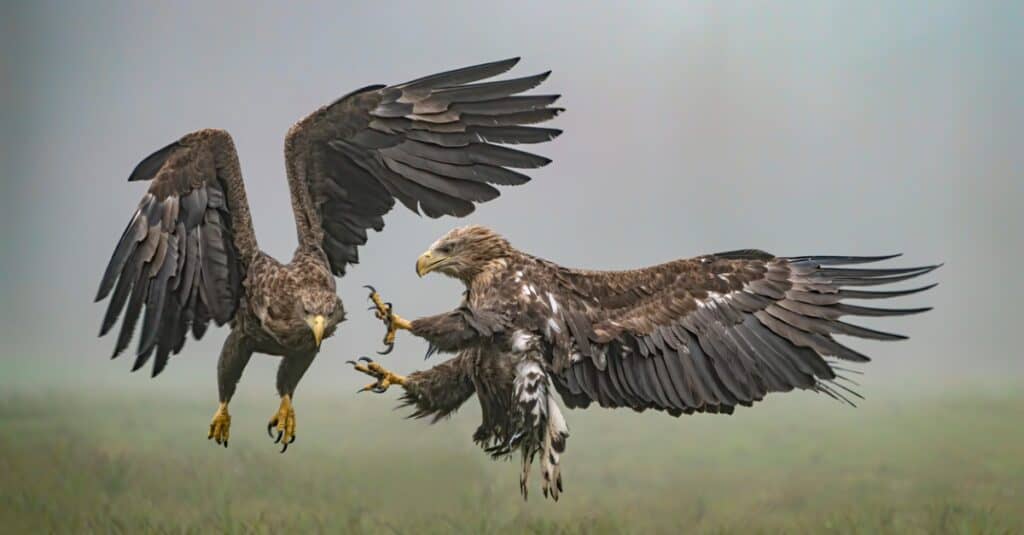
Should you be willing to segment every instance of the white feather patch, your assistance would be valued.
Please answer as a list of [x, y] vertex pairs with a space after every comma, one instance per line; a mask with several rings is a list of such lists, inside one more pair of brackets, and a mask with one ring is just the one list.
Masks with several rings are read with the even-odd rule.
[[548, 298], [552, 313], [557, 314], [559, 310], [559, 305], [554, 297], [551, 292], [545, 292]]
[[515, 351], [520, 353], [525, 352], [530, 349], [537, 340], [537, 336], [532, 334], [527, 331], [519, 330], [513, 331], [512, 340], [512, 346]]

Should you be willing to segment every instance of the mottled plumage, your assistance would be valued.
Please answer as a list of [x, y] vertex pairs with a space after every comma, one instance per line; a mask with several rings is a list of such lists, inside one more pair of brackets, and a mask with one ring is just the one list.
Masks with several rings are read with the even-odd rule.
[[[484, 421], [474, 438], [496, 454], [522, 449], [525, 474], [538, 440], [526, 441], [523, 436], [539, 436], [545, 474], [556, 474], [567, 431], [550, 389], [556, 390], [568, 408], [598, 406], [664, 411], [675, 416], [697, 412], [732, 413], [737, 405], [749, 406], [773, 392], [807, 389], [846, 401], [858, 395], [840, 382], [840, 361], [867, 362], [868, 357], [834, 339], [836, 333], [879, 340], [896, 340], [906, 338], [840, 321], [841, 316], [901, 316], [929, 310], [876, 308], [849, 304], [846, 299], [884, 299], [920, 292], [935, 285], [895, 291], [874, 291], [861, 288], [899, 282], [930, 272], [938, 266], [886, 269], [835, 266], [871, 263], [893, 257], [777, 257], [759, 250], [742, 250], [701, 256], [628, 271], [592, 271], [567, 268], [513, 249], [502, 237], [484, 227], [472, 226], [454, 230], [431, 246], [417, 264], [421, 274], [434, 270], [461, 280], [467, 288], [465, 299], [457, 310], [411, 321], [409, 331], [430, 342], [430, 351], [459, 352], [454, 359], [431, 369], [411, 374], [404, 385], [406, 402], [416, 407], [415, 416], [450, 414], [476, 390], [484, 410]], [[546, 432], [560, 447], [544, 444]], [[448, 390], [459, 394], [443, 398], [436, 393]], [[544, 493], [554, 492], [546, 479]]]
[[[399, 201], [413, 211], [432, 217], [468, 215], [476, 204], [499, 196], [495, 185], [520, 185], [530, 178], [510, 168], [539, 168], [550, 160], [494, 143], [536, 143], [554, 138], [560, 131], [527, 125], [555, 117], [562, 109], [551, 107], [557, 95], [517, 96], [543, 82], [548, 73], [518, 79], [473, 83], [507, 72], [518, 60], [512, 59], [435, 74], [402, 84], [365, 87], [313, 112], [289, 129], [285, 141], [286, 169], [299, 244], [290, 263], [284, 265], [262, 252], [257, 245], [236, 150], [227, 131], [204, 129], [187, 135], [147, 157], [132, 171], [129, 181], [150, 181], [150, 186], [114, 252], [101, 281], [96, 301], [111, 297], [99, 334], [109, 333], [123, 312], [123, 322], [115, 345], [114, 357], [127, 348], [141, 317], [140, 336], [133, 371], [153, 359], [153, 377], [183, 348], [188, 332], [201, 339], [211, 320], [217, 325], [232, 324], [218, 367], [222, 407], [217, 416], [227, 423], [226, 405], [252, 352], [283, 356], [277, 387], [283, 399], [281, 413], [292, 423], [278, 425], [287, 442], [294, 422], [289, 398], [318, 350], [320, 341], [332, 334], [345, 315], [333, 278], [344, 274], [348, 265], [358, 262], [358, 247], [367, 243], [367, 229], [383, 230], [383, 216]], [[226, 445], [227, 436], [211, 427], [211, 436]]]

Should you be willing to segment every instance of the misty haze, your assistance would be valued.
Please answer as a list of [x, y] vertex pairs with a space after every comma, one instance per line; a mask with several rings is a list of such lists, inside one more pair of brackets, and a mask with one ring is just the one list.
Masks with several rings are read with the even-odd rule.
[[[726, 6], [708, 2], [624, 4], [474, 3], [330, 3], [250, 9], [245, 3], [42, 2], [3, 6], [3, 95], [0, 296], [4, 354], [0, 361], [0, 504], [0, 532], [150, 531], [505, 532], [741, 531], [755, 525], [769, 532], [868, 531], [1009, 533], [1024, 527], [1020, 510], [1024, 359], [1017, 345], [1015, 305], [1024, 292], [1020, 274], [1024, 154], [1024, 48], [1018, 34], [1024, 11], [1012, 3], [931, 2]], [[400, 333], [392, 355], [376, 357], [385, 329], [367, 308], [364, 284], [373, 284], [407, 319], [442, 312], [458, 305], [463, 287], [447, 277], [416, 277], [416, 257], [450, 228], [473, 223], [489, 226], [524, 251], [570, 267], [623, 270], [718, 251], [756, 247], [780, 256], [904, 254], [879, 268], [945, 263], [918, 282], [940, 284], [890, 306], [935, 308], [909, 317], [857, 319], [863, 325], [910, 336], [901, 343], [843, 339], [873, 360], [858, 367], [858, 409], [807, 391], [777, 394], [732, 416], [640, 414], [624, 409], [565, 410], [573, 435], [563, 462], [568, 488], [559, 504], [518, 496], [518, 461], [494, 463], [470, 439], [481, 417], [475, 401], [438, 424], [403, 419], [409, 409], [394, 410], [400, 392], [355, 394], [367, 380], [344, 361], [371, 354], [399, 374], [434, 366], [447, 355], [424, 362], [425, 342]], [[397, 204], [337, 285], [349, 317], [325, 344], [295, 395], [300, 438], [282, 457], [265, 434], [266, 419], [276, 408], [276, 358], [254, 354], [233, 401], [231, 448], [216, 448], [205, 439], [217, 403], [216, 361], [228, 328], [211, 328], [202, 341], [190, 340], [157, 379], [131, 369], [133, 354], [110, 360], [114, 337], [97, 338], [105, 305], [92, 303], [104, 266], [147, 185], [125, 181], [142, 157], [199, 128], [225, 128], [237, 146], [259, 246], [286, 261], [297, 245], [283, 156], [283, 137], [293, 122], [354, 89], [513, 56], [523, 57], [511, 76], [554, 71], [535, 93], [557, 93], [565, 112], [548, 124], [565, 132], [552, 142], [523, 147], [554, 160], [464, 219], [427, 219]]]

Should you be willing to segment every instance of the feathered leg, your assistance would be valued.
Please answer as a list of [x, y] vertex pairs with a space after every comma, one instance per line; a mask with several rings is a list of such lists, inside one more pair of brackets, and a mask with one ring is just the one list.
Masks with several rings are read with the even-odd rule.
[[212, 439], [227, 448], [231, 418], [228, 409], [228, 405], [236, 389], [237, 384], [252, 354], [252, 350], [242, 334], [237, 331], [232, 331], [226, 339], [218, 361], [218, 384], [220, 404], [209, 426], [208, 439]]
[[427, 356], [439, 351], [447, 353], [465, 349], [491, 337], [506, 327], [503, 316], [493, 311], [478, 309], [473, 309], [463, 306], [450, 311], [410, 321], [396, 314], [390, 303], [386, 302], [371, 288], [370, 299], [373, 303], [371, 309], [375, 311], [376, 317], [384, 322], [387, 328], [384, 344], [388, 347], [379, 354], [389, 354], [394, 346], [395, 333], [399, 330], [407, 330], [415, 336], [424, 339], [430, 344]]
[[359, 362], [349, 361], [356, 370], [376, 378], [376, 382], [367, 385], [359, 391], [385, 392], [390, 385], [401, 385], [405, 391], [402, 397], [403, 406], [412, 406], [416, 408], [411, 416], [417, 418], [430, 417], [433, 423], [457, 410], [475, 391], [471, 375], [472, 360], [467, 354], [461, 354], [427, 370], [414, 372], [405, 377], [394, 374], [367, 357], [361, 357]]
[[298, 383], [316, 356], [316, 352], [304, 354], [285, 355], [279, 367], [277, 378], [277, 389], [281, 399], [279, 409], [271, 418], [267, 425], [268, 434], [274, 439], [273, 431], [276, 427], [277, 433], [274, 443], [282, 443], [281, 453], [285, 452], [290, 444], [295, 441], [296, 421], [292, 399]]

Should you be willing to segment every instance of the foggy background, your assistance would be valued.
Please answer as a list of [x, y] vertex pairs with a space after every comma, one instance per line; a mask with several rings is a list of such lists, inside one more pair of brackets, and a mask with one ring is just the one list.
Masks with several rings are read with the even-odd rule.
[[[866, 387], [897, 384], [928, 390], [963, 383], [1006, 382], [1024, 369], [1017, 343], [1017, 308], [1024, 286], [1020, 277], [1024, 50], [1020, 36], [1021, 6], [1012, 2], [798, 2], [727, 6], [712, 2], [572, 3], [322, 3], [251, 9], [242, 3], [26, 2], [2, 7], [2, 130], [0, 320], [3, 344], [0, 383], [4, 389], [82, 386], [126, 393], [141, 388], [190, 393], [216, 402], [215, 362], [227, 329], [211, 329], [202, 342], [190, 341], [157, 380], [130, 371], [132, 355], [109, 361], [115, 337], [96, 338], [104, 304], [92, 304], [101, 271], [146, 186], [125, 181], [139, 160], [187, 132], [210, 126], [229, 130], [238, 148], [260, 247], [284, 261], [297, 243], [284, 173], [283, 136], [293, 121], [353, 89], [374, 83], [396, 83], [439, 71], [512, 56], [524, 57], [510, 77], [554, 70], [537, 92], [560, 93], [567, 112], [550, 124], [566, 132], [552, 143], [526, 147], [555, 160], [524, 187], [510, 188], [465, 220], [422, 218], [398, 205], [338, 286], [350, 318], [325, 345], [297, 394], [350, 394], [365, 380], [342, 362], [379, 349], [383, 328], [365, 309], [364, 284], [373, 284], [408, 318], [454, 307], [462, 290], [456, 282], [436, 276], [417, 280], [413, 261], [430, 242], [453, 226], [477, 222], [493, 227], [522, 249], [568, 266], [608, 269], [637, 267], [703, 253], [754, 246], [780, 255], [905, 253], [898, 265], [947, 264], [922, 282], [940, 281], [940, 287], [898, 305], [937, 307], [925, 315], [885, 320], [884, 329], [909, 334], [907, 343], [856, 342], [853, 346], [875, 357], [863, 379]], [[251, 361], [238, 392], [273, 399], [277, 359], [259, 355]], [[400, 333], [397, 348], [383, 363], [400, 374], [423, 367], [424, 343]]]

